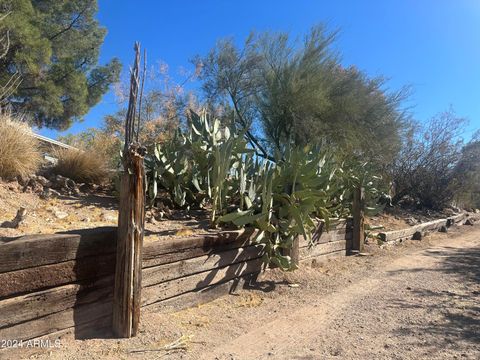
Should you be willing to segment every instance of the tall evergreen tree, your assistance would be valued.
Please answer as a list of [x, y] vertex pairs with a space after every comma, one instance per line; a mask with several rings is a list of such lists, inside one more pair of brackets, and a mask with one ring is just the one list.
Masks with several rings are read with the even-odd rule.
[[97, 8], [97, 0], [0, 0], [0, 12], [7, 15], [0, 25], [3, 33], [8, 33], [9, 47], [7, 55], [0, 59], [0, 84], [5, 82], [17, 73], [21, 76], [21, 83], [13, 94], [8, 99], [15, 110], [28, 114], [35, 125], [61, 129], [65, 129], [88, 112], [90, 108], [99, 102], [102, 96], [108, 89], [109, 85], [118, 79], [121, 66], [118, 60], [114, 59], [104, 66], [98, 66], [99, 50], [107, 31], [95, 19]]

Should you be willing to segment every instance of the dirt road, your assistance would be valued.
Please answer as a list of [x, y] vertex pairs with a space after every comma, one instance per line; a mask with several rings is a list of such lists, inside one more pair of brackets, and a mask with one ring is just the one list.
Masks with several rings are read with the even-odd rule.
[[[37, 357], [42, 358], [73, 359], [156, 359], [160, 358], [187, 359], [432, 359], [480, 359], [480, 225], [461, 227], [449, 234], [435, 234], [420, 242], [410, 241], [400, 246], [387, 249], [371, 248], [372, 256], [350, 257], [314, 268], [306, 267], [294, 273], [286, 274], [270, 272], [265, 275], [257, 288], [238, 292], [201, 306], [172, 313], [144, 312], [140, 337], [121, 341], [112, 339], [79, 341], [65, 340], [61, 348]], [[188, 350], [158, 350], [164, 345], [176, 340], [182, 335], [189, 337]]]
[[205, 359], [219, 358], [252, 359], [272, 358], [301, 359], [347, 358], [352, 359], [389, 359], [480, 358], [480, 230], [450, 240], [442, 241], [421, 251], [408, 252], [385, 266], [376, 266], [370, 275], [326, 296], [322, 296], [281, 315], [277, 319], [263, 323], [259, 320], [255, 327], [246, 333], [222, 345], [213, 352], [204, 354]]

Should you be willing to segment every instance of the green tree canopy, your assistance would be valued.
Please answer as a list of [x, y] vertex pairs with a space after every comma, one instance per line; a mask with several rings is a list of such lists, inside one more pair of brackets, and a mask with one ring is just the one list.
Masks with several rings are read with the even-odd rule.
[[278, 151], [283, 152], [287, 143], [299, 145], [312, 144], [327, 144], [346, 154], [354, 154], [384, 166], [390, 163], [401, 144], [401, 128], [407, 117], [400, 107], [406, 91], [390, 92], [385, 89], [386, 80], [382, 77], [371, 78], [354, 67], [345, 68], [340, 63], [338, 53], [331, 48], [337, 34], [328, 32], [321, 26], [316, 26], [301, 42], [292, 40], [287, 33], [267, 33], [249, 36], [243, 47], [237, 47], [231, 39], [223, 40], [205, 57], [196, 59], [203, 67], [203, 86], [207, 99], [211, 102], [229, 102], [235, 110], [236, 122], [250, 130], [247, 134], [252, 144], [262, 153], [271, 155]]
[[117, 81], [121, 66], [118, 60], [114, 59], [104, 66], [97, 65], [100, 47], [107, 32], [94, 17], [97, 11], [97, 0], [0, 0], [0, 13], [9, 15], [1, 22], [2, 32], [8, 33], [9, 47], [7, 55], [0, 59], [0, 83], [5, 83], [16, 73], [20, 74], [22, 81], [9, 100], [14, 109], [31, 115], [34, 125], [61, 129], [65, 129], [88, 112], [91, 107], [97, 104], [112, 82]]

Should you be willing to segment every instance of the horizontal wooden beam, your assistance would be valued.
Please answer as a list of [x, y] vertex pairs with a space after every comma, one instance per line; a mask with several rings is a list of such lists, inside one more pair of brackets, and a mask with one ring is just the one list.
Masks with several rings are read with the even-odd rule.
[[112, 253], [115, 251], [115, 247], [116, 241], [114, 235], [114, 228], [96, 228], [98, 229], [83, 230], [61, 234], [39, 235], [31, 235], [8, 239], [3, 238], [0, 242], [0, 273], [5, 272], [67, 261], [77, 259], [84, 257]]
[[153, 286], [145, 287], [142, 291], [142, 306], [151, 304], [174, 297], [187, 292], [195, 290], [199, 290], [212, 285], [228, 281], [238, 277], [261, 271], [262, 263], [262, 259], [258, 258], [250, 261], [238, 263], [227, 267], [215, 269], [200, 273], [164, 282]]
[[113, 277], [102, 278], [92, 282], [88, 282], [66, 285], [11, 298], [0, 301], [0, 327], [2, 328], [55, 313], [61, 312], [84, 304], [99, 302], [112, 298], [113, 294]]
[[400, 240], [411, 239], [414, 233], [418, 231], [423, 232], [433, 231], [437, 230], [442, 226], [449, 226], [453, 224], [461, 223], [466, 217], [467, 219], [467, 214], [463, 213], [446, 218], [435, 220], [415, 225], [404, 229], [378, 233], [379, 238], [383, 241], [387, 242]]
[[446, 225], [447, 219], [439, 219], [432, 221], [412, 226], [408, 228], [404, 229], [386, 232], [381, 232], [378, 234], [379, 238], [383, 241], [393, 241], [401, 239], [410, 239], [416, 231], [430, 231], [435, 230], [439, 228], [443, 225]]
[[190, 291], [179, 296], [173, 297], [162, 301], [147, 305], [142, 308], [142, 311], [151, 311], [157, 313], [166, 313], [200, 305], [216, 299], [223, 295], [235, 292], [238, 289], [244, 288], [249, 286], [251, 282], [254, 282], [256, 277], [256, 273], [251, 273], [225, 282], [219, 283], [203, 288]]
[[148, 242], [144, 244], [143, 255], [143, 268], [148, 267], [171, 263], [196, 257], [207, 255], [213, 252], [237, 248], [251, 244], [251, 239], [256, 230], [252, 229], [246, 229], [241, 231], [222, 232], [176, 239], [168, 242], [162, 241]]
[[340, 251], [344, 251], [344, 255], [346, 255], [347, 248], [350, 241], [344, 240], [338, 240], [330, 242], [327, 243], [319, 244], [310, 248], [306, 247], [300, 249], [300, 259], [306, 259], [312, 257], [324, 255], [333, 252]]
[[93, 322], [100, 318], [107, 316], [112, 313], [112, 303], [110, 299], [109, 301], [91, 303], [71, 308], [27, 321], [22, 323], [18, 323], [12, 326], [0, 329], [0, 338], [6, 340], [11, 339], [24, 340], [36, 338], [62, 330], [79, 326], [85, 323]]
[[103, 256], [96, 256], [81, 258], [77, 260], [71, 260], [54, 264], [51, 264], [8, 272], [0, 273], [0, 298], [10, 297], [19, 294], [28, 293], [45, 289], [55, 287], [88, 279], [95, 279], [100, 277], [114, 274], [115, 266], [115, 254], [107, 254]]
[[343, 229], [333, 230], [328, 231], [330, 232], [323, 232], [320, 234], [317, 233], [315, 237], [312, 237], [312, 241], [311, 245], [303, 236], [300, 236], [300, 248], [309, 247], [334, 241], [343, 240], [352, 240], [352, 231], [347, 231], [344, 227]]
[[264, 249], [260, 246], [248, 246], [248, 247], [229, 250], [221, 252], [216, 252], [209, 255], [202, 256], [173, 263], [148, 268], [143, 270], [142, 275], [142, 284], [144, 287], [154, 285], [166, 281], [210, 270], [214, 271], [215, 268], [219, 268], [242, 262], [256, 258], [261, 257]]

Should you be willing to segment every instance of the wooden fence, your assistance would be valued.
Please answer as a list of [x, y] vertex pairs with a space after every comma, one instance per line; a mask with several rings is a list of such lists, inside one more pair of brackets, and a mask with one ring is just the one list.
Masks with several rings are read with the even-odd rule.
[[327, 233], [323, 220], [319, 221], [316, 229], [312, 237], [312, 243], [308, 243], [307, 240], [302, 237], [301, 236], [299, 244], [300, 250], [300, 262], [319, 261], [333, 257], [344, 256], [352, 249], [352, 219], [342, 219], [338, 220], [333, 220]]
[[456, 224], [463, 224], [464, 220], [469, 217], [468, 214], [462, 213], [457, 215], [442, 219], [439, 219], [423, 223], [409, 227], [404, 229], [378, 233], [378, 237], [383, 241], [388, 242], [400, 242], [404, 240], [412, 239], [415, 233], [420, 232], [418, 233], [424, 234], [430, 232], [439, 230], [442, 226], [449, 227]]
[[[36, 235], [0, 240], [0, 332], [0, 339], [28, 340], [51, 335], [60, 336], [65, 333], [73, 333], [76, 338], [86, 338], [108, 333], [112, 322], [112, 305], [116, 251], [116, 228], [108, 227], [50, 235]], [[171, 306], [188, 306], [226, 293], [239, 283], [243, 284], [261, 271], [263, 253], [260, 246], [252, 244], [253, 229], [218, 233], [165, 240], [147, 241], [144, 246], [142, 268], [142, 307], [154, 307], [158, 309], [167, 309]], [[304, 239], [299, 240], [301, 260], [309, 260], [320, 257], [345, 256], [350, 243], [351, 231], [346, 221], [340, 221], [327, 233], [320, 222], [314, 237], [314, 245], [310, 247]]]

